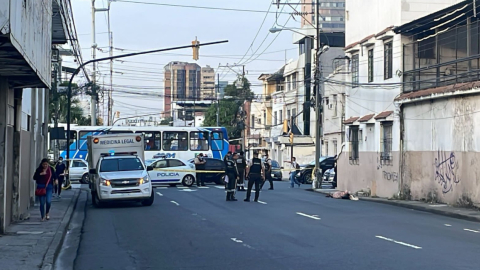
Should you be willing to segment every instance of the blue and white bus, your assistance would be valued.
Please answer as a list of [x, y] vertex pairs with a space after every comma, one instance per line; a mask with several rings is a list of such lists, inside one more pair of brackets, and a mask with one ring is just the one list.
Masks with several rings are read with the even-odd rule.
[[[70, 154], [69, 159], [87, 159], [87, 137], [91, 135], [113, 134], [126, 133], [140, 133], [144, 134], [145, 142], [145, 160], [163, 156], [170, 158], [176, 158], [188, 160], [201, 153], [209, 157], [219, 159], [223, 159], [229, 150], [229, 145], [227, 131], [225, 127], [194, 127], [146, 126], [143, 127], [133, 126], [83, 126], [71, 125]], [[66, 140], [61, 140], [59, 143], [60, 156], [66, 159]], [[49, 141], [49, 152], [53, 154], [54, 141]], [[66, 131], [66, 124], [59, 124], [59, 127], [64, 127]]]

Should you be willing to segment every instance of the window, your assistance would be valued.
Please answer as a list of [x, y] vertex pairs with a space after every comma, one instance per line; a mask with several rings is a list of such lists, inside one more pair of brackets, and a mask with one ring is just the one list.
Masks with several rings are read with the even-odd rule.
[[161, 144], [161, 139], [160, 132], [142, 131], [136, 131], [136, 133], [140, 133], [144, 135], [145, 150], [147, 151], [156, 150], [161, 150], [160, 146]]
[[274, 125], [275, 125], [279, 124], [277, 122], [277, 112], [274, 112]]
[[374, 64], [373, 49], [369, 49], [371, 50], [368, 50], [368, 82], [373, 82], [374, 78], [374, 74], [373, 76], [374, 70]]
[[389, 43], [385, 43], [384, 48], [384, 79], [388, 79], [392, 78], [393, 69], [392, 60], [393, 62], [392, 46], [392, 42], [387, 42]]
[[393, 123], [391, 122], [383, 122], [381, 126], [382, 126], [381, 143], [381, 160], [391, 160], [392, 158], [392, 129]]
[[87, 140], [88, 136], [91, 136], [104, 134], [104, 132], [100, 131], [80, 131], [79, 134], [80, 139], [79, 140], [79, 150], [88, 150], [87, 144]]
[[287, 120], [290, 125], [291, 115], [291, 111], [289, 110], [287, 110]]
[[279, 113], [279, 119], [280, 123], [283, 123], [283, 110], [280, 110]]
[[328, 146], [328, 140], [325, 140], [325, 144], [324, 142], [325, 146], [325, 156], [329, 156], [329, 152], [328, 149], [329, 151]]
[[220, 132], [212, 132], [211, 136], [212, 144], [212, 150], [222, 151], [224, 146], [223, 145], [223, 134]]
[[266, 112], [264, 111], [263, 115], [264, 125], [268, 124], [267, 123], [267, 119], [266, 116], [267, 116]]
[[195, 151], [199, 151], [197, 150], [204, 151], [208, 151], [209, 149], [209, 140], [208, 142], [209, 133], [207, 132], [190, 132], [190, 150]]
[[333, 150], [335, 157], [337, 154], [337, 140], [334, 140], [332, 141], [333, 145]]
[[292, 115], [294, 118], [293, 120], [295, 125], [297, 122], [298, 117], [297, 116], [296, 109], [292, 109]]
[[251, 118], [251, 122], [250, 125], [251, 123], [251, 128], [254, 129], [255, 127], [255, 115], [252, 115]]
[[84, 167], [88, 167], [86, 164], [80, 161], [73, 161], [72, 166], [73, 167], [80, 168]]
[[333, 102], [333, 116], [336, 117], [337, 115], [337, 95], [333, 95], [332, 100], [333, 98], [332, 104]]
[[169, 131], [165, 131], [164, 133], [163, 131], [163, 150], [168, 151], [187, 151], [188, 149], [188, 133], [186, 132]]
[[328, 106], [329, 104], [329, 97], [325, 97], [324, 100], [325, 105]]
[[168, 167], [179, 167], [184, 166], [186, 165], [182, 162], [178, 160], [174, 159], [169, 159], [168, 162]]
[[166, 168], [167, 166], [167, 160], [163, 159], [164, 160], [160, 160], [156, 162], [151, 165], [154, 168]]
[[101, 162], [100, 171], [101, 172], [108, 172], [127, 171], [131, 171], [144, 170], [144, 168], [139, 158], [116, 158], [114, 159], [105, 159]]
[[297, 88], [297, 73], [294, 73], [292, 76], [293, 90], [296, 90]]
[[352, 88], [357, 87], [358, 87], [359, 79], [359, 55], [357, 54], [352, 56]]
[[350, 129], [350, 133], [349, 135], [351, 148], [350, 151], [350, 160], [357, 160], [359, 157], [359, 130], [358, 126], [351, 126]]

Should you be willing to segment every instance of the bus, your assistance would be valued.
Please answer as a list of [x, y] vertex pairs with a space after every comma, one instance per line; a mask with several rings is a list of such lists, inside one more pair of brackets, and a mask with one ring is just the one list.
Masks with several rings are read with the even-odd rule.
[[[217, 159], [223, 159], [229, 150], [229, 145], [227, 131], [225, 127], [181, 127], [159, 126], [81, 126], [72, 124], [70, 127], [71, 131], [70, 136], [70, 153], [68, 158], [66, 156], [66, 140], [59, 140], [59, 144], [58, 148], [61, 157], [65, 159], [82, 159], [86, 160], [88, 155], [87, 150], [87, 137], [91, 135], [133, 133], [143, 134], [145, 139], [145, 160], [161, 157], [172, 158], [177, 158], [187, 160], [192, 159], [202, 152], [205, 156]], [[55, 146], [55, 140], [50, 141], [49, 137], [48, 144], [49, 153], [52, 154]], [[66, 130], [66, 124], [58, 124], [58, 127], [62, 127]], [[48, 126], [52, 128], [53, 124]]]

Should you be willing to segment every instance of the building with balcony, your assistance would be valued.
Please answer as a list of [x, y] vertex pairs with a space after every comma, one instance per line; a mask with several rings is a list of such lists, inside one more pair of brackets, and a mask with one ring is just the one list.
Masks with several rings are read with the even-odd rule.
[[302, 27], [307, 26], [316, 22], [315, 15], [316, 3], [318, 2], [320, 5], [319, 9], [320, 13], [320, 26], [324, 32], [344, 32], [345, 28], [345, 0], [302, 0], [302, 12], [307, 15], [302, 19], [301, 24]]
[[201, 82], [201, 68], [198, 64], [192, 63], [173, 61], [165, 66], [164, 81], [164, 112], [163, 117], [172, 117], [172, 103], [178, 101], [189, 101], [198, 100], [200, 96]]
[[[404, 79], [404, 70], [413, 59], [415, 54], [406, 59], [403, 54], [404, 44], [408, 43], [408, 38], [403, 31], [394, 31], [395, 26], [406, 25], [422, 17], [438, 11], [461, 1], [455, 0], [431, 0], [428, 5], [418, 5], [416, 0], [395, 0], [379, 2], [368, 5], [359, 1], [347, 1], [346, 6], [347, 13], [346, 26], [346, 43], [345, 52], [350, 59], [349, 68], [350, 75], [346, 79], [345, 121], [344, 119], [346, 144], [338, 162], [338, 188], [345, 190], [358, 191], [362, 190], [369, 191], [372, 196], [387, 197], [392, 197], [400, 192], [403, 186], [400, 175], [400, 168], [404, 168], [402, 162], [402, 144], [406, 143], [402, 133], [402, 116], [399, 103], [394, 101], [402, 94]], [[415, 29], [415, 24], [409, 26]], [[427, 36], [419, 38], [425, 40]]]
[[394, 100], [401, 107], [401, 137], [403, 150], [402, 169], [400, 179], [401, 192], [407, 197], [415, 200], [426, 199], [453, 204], [480, 204], [480, 183], [477, 181], [480, 169], [477, 163], [480, 157], [480, 129], [478, 123], [480, 123], [479, 107], [480, 99], [480, 21], [477, 13], [480, 9], [479, 1], [468, 0], [394, 28], [395, 32], [403, 36], [403, 92]]
[[201, 70], [201, 82], [200, 99], [203, 100], [216, 100], [217, 96], [216, 97], [215, 86], [215, 73], [214, 69], [207, 65], [206, 67], [202, 67]]

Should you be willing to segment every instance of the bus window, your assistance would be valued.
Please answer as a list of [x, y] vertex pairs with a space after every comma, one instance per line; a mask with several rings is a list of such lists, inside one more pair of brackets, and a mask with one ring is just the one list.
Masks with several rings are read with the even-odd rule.
[[114, 131], [110, 130], [106, 133], [111, 134], [123, 134], [128, 133], [126, 134], [130, 133], [132, 133], [134, 132], [129, 130], [121, 131]]
[[201, 150], [202, 151], [208, 151], [209, 149], [209, 143], [208, 139], [209, 135], [209, 132], [198, 132], [194, 131], [196, 132], [190, 132], [190, 150], [195, 151]]
[[144, 131], [137, 131], [134, 133], [141, 133], [144, 135], [145, 149], [146, 150], [161, 150], [160, 146], [161, 144], [160, 139], [161, 141], [160, 132]]
[[223, 150], [223, 134], [220, 132], [212, 132], [212, 137], [211, 135], [212, 143], [212, 150], [216, 150], [221, 151]]
[[187, 151], [188, 149], [188, 132], [167, 131], [163, 131], [163, 150], [166, 151]]
[[99, 135], [105, 134], [105, 132], [103, 131], [95, 131], [91, 130], [93, 131], [79, 131], [79, 142], [78, 149], [86, 151], [88, 149], [87, 142], [87, 138], [88, 136]]

